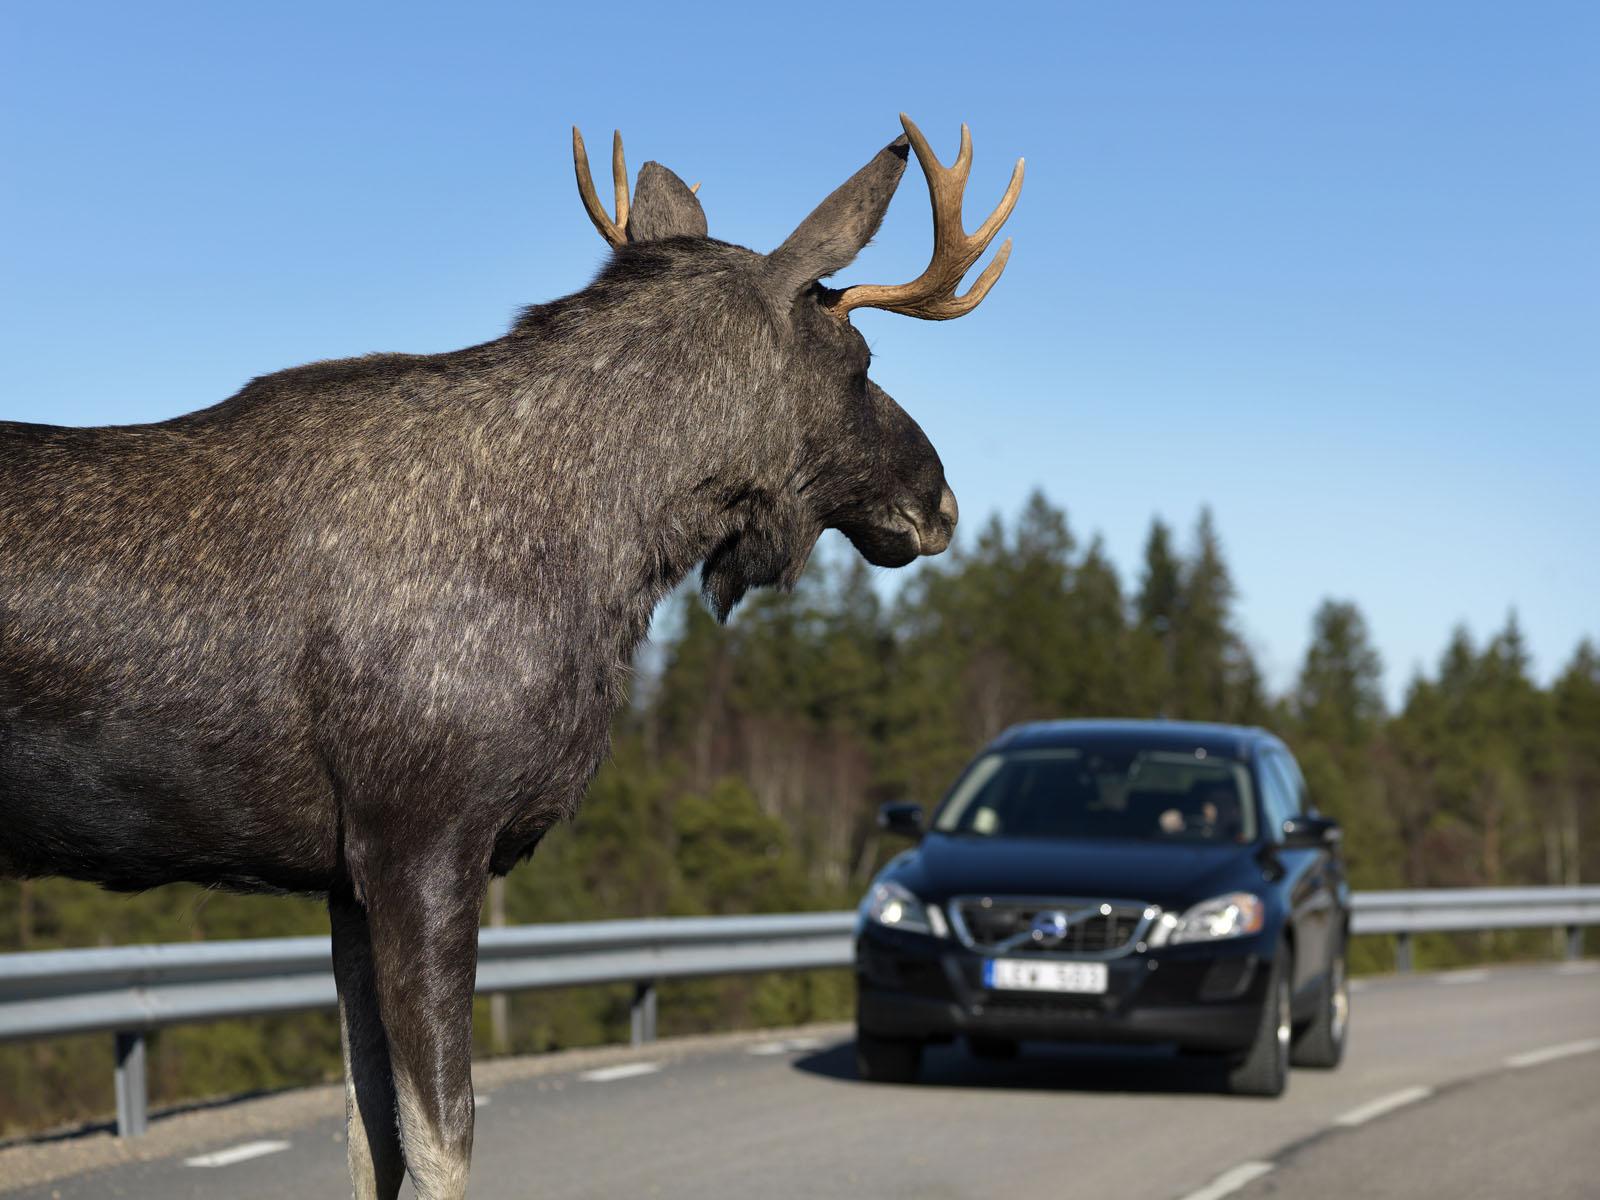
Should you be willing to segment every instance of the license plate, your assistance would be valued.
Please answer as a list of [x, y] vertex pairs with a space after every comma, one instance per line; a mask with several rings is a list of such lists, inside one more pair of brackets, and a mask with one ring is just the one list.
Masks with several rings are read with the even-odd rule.
[[1010, 959], [992, 959], [985, 962], [983, 973], [984, 983], [989, 989], [1057, 992], [1087, 994], [1102, 994], [1107, 991], [1108, 973], [1106, 964], [1101, 962], [1039, 962]]

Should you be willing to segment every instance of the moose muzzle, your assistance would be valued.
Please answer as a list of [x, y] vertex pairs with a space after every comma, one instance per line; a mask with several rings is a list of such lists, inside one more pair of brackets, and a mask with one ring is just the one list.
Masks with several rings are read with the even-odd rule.
[[913, 515], [901, 510], [917, 542], [917, 555], [943, 554], [950, 546], [950, 539], [955, 537], [955, 524], [963, 513], [955, 502], [955, 495], [947, 482], [939, 495], [939, 510], [930, 515]]
[[930, 556], [942, 553], [950, 545], [959, 516], [959, 508], [953, 492], [946, 483], [943, 487], [938, 509], [931, 519], [912, 522], [918, 539], [918, 555]]

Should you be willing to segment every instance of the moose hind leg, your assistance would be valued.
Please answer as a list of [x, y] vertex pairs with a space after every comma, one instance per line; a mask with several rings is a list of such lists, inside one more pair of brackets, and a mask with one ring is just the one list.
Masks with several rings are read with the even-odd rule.
[[330, 898], [329, 905], [345, 1074], [348, 1161], [355, 1200], [395, 1200], [403, 1180], [404, 1170], [388, 1041], [380, 1016], [369, 926], [365, 911], [353, 899]]
[[418, 1196], [424, 1200], [457, 1200], [465, 1194], [473, 1136], [474, 1106], [471, 1076], [472, 1000], [476, 973], [478, 927], [487, 878], [486, 863], [475, 870], [449, 871], [434, 863], [428, 870], [369, 889], [368, 900], [380, 1006], [388, 1039], [405, 1161]]

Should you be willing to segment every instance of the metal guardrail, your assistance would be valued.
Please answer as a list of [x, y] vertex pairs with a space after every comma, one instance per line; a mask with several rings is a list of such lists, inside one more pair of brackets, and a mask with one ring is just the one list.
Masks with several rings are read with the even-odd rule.
[[1357, 935], [1393, 935], [1396, 939], [1396, 970], [1409, 971], [1412, 965], [1412, 936], [1419, 933], [1538, 928], [1564, 928], [1568, 958], [1580, 957], [1583, 926], [1600, 924], [1600, 887], [1582, 887], [1475, 888], [1356, 892], [1352, 899], [1352, 934]]
[[[0, 1041], [108, 1031], [115, 1034], [118, 1132], [127, 1137], [143, 1132], [147, 1122], [146, 1035], [166, 1025], [335, 1007], [336, 999], [327, 937], [290, 938], [0, 954]], [[851, 964], [854, 911], [804, 914], [635, 920], [483, 929], [476, 988], [484, 994], [554, 987], [622, 983], [634, 984], [630, 1031], [636, 1045], [655, 1039], [656, 985], [660, 980], [772, 971], [847, 967]], [[1568, 956], [1578, 956], [1583, 926], [1600, 924], [1600, 887], [1363, 892], [1353, 896], [1353, 934], [1397, 937], [1397, 968], [1410, 970], [1412, 936], [1429, 932], [1546, 927], [1566, 930]]]
[[[122, 1136], [140, 1135], [147, 1126], [146, 1036], [167, 1025], [336, 1007], [330, 940], [323, 936], [32, 952], [0, 955], [0, 1041], [109, 1031], [114, 1033], [117, 1128]], [[634, 1044], [655, 1040], [658, 980], [850, 965], [854, 912], [650, 919], [482, 929], [476, 988], [481, 995], [540, 988], [621, 983], [634, 984], [630, 1030]]]

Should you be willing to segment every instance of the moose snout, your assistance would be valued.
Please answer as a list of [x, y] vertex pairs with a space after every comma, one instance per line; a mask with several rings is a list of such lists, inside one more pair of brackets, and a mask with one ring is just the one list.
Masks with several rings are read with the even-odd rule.
[[951, 488], [947, 484], [943, 486], [937, 513], [931, 520], [919, 525], [919, 554], [925, 556], [937, 555], [947, 549], [952, 539], [959, 517], [958, 503]]

